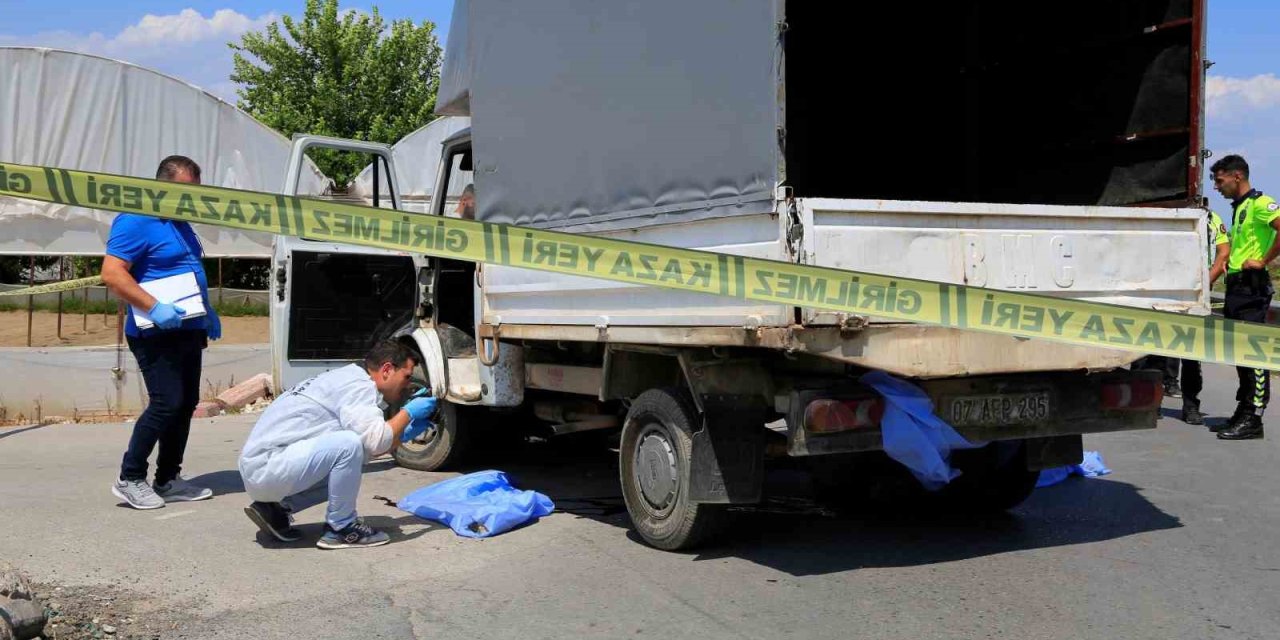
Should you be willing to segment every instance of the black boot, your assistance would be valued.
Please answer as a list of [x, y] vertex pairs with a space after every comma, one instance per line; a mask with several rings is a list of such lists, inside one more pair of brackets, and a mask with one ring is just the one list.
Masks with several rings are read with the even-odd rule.
[[1262, 421], [1260, 416], [1251, 413], [1245, 416], [1243, 420], [1235, 424], [1229, 428], [1218, 433], [1217, 438], [1223, 440], [1236, 440], [1259, 439], [1264, 438], [1264, 431]]
[[1164, 381], [1163, 386], [1164, 392], [1164, 396], [1170, 398], [1182, 398], [1182, 391], [1179, 382], [1175, 379], [1169, 379]]
[[1237, 408], [1227, 423], [1213, 425], [1209, 427], [1211, 432], [1217, 433], [1232, 429], [1242, 422], [1246, 417], [1252, 413], [1252, 409], [1248, 405], [1242, 404], [1238, 404]]
[[1186, 424], [1193, 425], [1203, 425], [1205, 416], [1200, 410], [1199, 402], [1193, 401], [1185, 401], [1183, 406], [1182, 415], [1182, 419]]

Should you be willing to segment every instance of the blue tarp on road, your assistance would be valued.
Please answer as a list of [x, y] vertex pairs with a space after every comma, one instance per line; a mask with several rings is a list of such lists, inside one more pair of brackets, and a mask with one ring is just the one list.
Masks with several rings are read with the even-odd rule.
[[446, 524], [458, 535], [473, 538], [484, 538], [500, 534], [551, 513], [556, 506], [547, 496], [533, 491], [521, 491], [512, 486], [505, 473], [493, 470], [469, 474], [437, 483], [414, 491], [398, 503], [398, 508], [423, 518]]

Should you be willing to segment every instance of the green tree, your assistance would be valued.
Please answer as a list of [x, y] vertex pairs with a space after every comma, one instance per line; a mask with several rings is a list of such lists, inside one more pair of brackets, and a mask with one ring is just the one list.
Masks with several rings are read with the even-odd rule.
[[[27, 284], [31, 276], [31, 258], [27, 256], [0, 256], [0, 283], [19, 284]], [[37, 277], [44, 275], [44, 272], [51, 268], [56, 268], [58, 258], [54, 256], [37, 256], [35, 260], [36, 272]]]
[[[248, 33], [230, 47], [235, 50], [233, 79], [238, 85], [239, 107], [286, 136], [306, 132], [389, 144], [433, 120], [442, 51], [432, 22], [424, 21], [418, 26], [408, 19], [391, 21], [389, 27], [375, 6], [370, 14], [339, 10], [337, 0], [308, 0], [301, 20], [285, 15], [261, 32]], [[311, 154], [318, 167], [340, 187], [349, 183], [369, 161], [365, 156], [320, 150]]]

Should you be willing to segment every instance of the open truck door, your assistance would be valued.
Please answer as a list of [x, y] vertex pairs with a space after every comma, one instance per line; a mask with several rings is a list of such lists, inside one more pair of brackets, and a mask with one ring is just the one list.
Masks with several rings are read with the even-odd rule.
[[[418, 293], [418, 273], [424, 259], [399, 252], [278, 235], [273, 244], [270, 310], [273, 379], [277, 389], [286, 389], [311, 376], [361, 360], [370, 346], [380, 340], [409, 333], [415, 328]], [[295, 195], [306, 151], [319, 148], [367, 154], [373, 158], [374, 205], [400, 209], [392, 149], [384, 144], [306, 135], [295, 137], [282, 194]], [[389, 202], [381, 199], [380, 192], [388, 194]]]
[[[464, 457], [485, 414], [484, 406], [519, 406], [523, 400], [523, 368], [521, 348], [513, 345], [498, 345], [496, 340], [485, 341], [477, 328], [479, 265], [473, 262], [436, 258], [422, 258], [418, 275], [418, 325], [410, 336], [423, 357], [421, 380], [441, 402], [434, 420], [437, 427], [394, 449], [393, 455], [399, 465], [416, 470], [433, 471], [454, 466]], [[474, 218], [475, 191], [469, 130], [463, 130], [444, 140], [439, 170], [428, 211], [432, 216]], [[500, 363], [488, 358], [500, 355], [504, 358]]]
[[[475, 296], [476, 265], [470, 262], [433, 259], [424, 255], [282, 236], [274, 241], [271, 286], [271, 315], [273, 374], [276, 387], [283, 390], [322, 372], [361, 360], [372, 344], [390, 338], [403, 339], [421, 354], [422, 363], [414, 378], [443, 401], [434, 420], [438, 427], [396, 448], [395, 458], [402, 466], [431, 471], [452, 465], [464, 454], [471, 429], [462, 424], [475, 414], [458, 405], [493, 404], [497, 396], [517, 405], [522, 399], [522, 376], [504, 385], [485, 384], [476, 347]], [[402, 210], [391, 149], [388, 145], [316, 136], [296, 137], [282, 194], [294, 195], [306, 150], [319, 148], [367, 154], [373, 158], [374, 205]], [[460, 140], [445, 141], [444, 164], [427, 214], [405, 211], [406, 216], [440, 215], [454, 217], [468, 215], [466, 193], [473, 192], [469, 139], [464, 134]], [[519, 365], [518, 353], [508, 356], [506, 363]]]

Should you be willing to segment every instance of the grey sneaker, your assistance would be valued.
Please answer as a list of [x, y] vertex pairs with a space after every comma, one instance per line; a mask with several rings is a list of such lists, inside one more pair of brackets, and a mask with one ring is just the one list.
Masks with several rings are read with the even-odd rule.
[[198, 501], [213, 498], [213, 490], [203, 487], [199, 487], [191, 484], [179, 476], [162, 485], [158, 484], [154, 488], [155, 493], [166, 502]]
[[137, 480], [129, 481], [118, 479], [112, 484], [112, 494], [133, 508], [141, 510], [148, 510], [161, 508], [165, 506], [165, 502], [152, 488], [145, 480]]
[[387, 544], [390, 540], [388, 535], [369, 526], [360, 519], [356, 519], [353, 523], [340, 531], [336, 531], [326, 522], [324, 536], [316, 543], [320, 549], [339, 549], [361, 547], [373, 547]]

